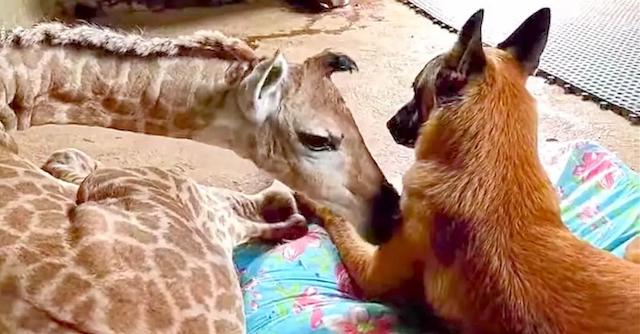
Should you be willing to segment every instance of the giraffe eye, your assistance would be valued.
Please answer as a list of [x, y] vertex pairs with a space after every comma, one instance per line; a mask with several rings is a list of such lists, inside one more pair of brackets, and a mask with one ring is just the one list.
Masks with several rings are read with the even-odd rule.
[[329, 135], [325, 136], [320, 135], [302, 132], [297, 133], [298, 138], [303, 145], [310, 150], [318, 152], [321, 151], [334, 151], [338, 149], [341, 139]]

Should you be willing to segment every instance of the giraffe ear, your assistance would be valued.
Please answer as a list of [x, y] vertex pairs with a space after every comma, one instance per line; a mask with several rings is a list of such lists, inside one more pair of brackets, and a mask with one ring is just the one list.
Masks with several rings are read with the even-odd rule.
[[282, 53], [278, 50], [273, 57], [264, 60], [257, 64], [250, 74], [241, 82], [239, 89], [238, 103], [248, 119], [257, 124], [261, 124], [272, 114], [277, 111], [280, 100], [283, 79], [286, 77], [288, 70], [288, 64]]

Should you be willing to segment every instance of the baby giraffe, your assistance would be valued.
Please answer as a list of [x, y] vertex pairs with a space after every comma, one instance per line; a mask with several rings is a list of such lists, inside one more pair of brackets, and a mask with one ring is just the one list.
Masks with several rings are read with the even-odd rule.
[[[174, 172], [153, 168], [98, 168], [100, 164], [81, 151], [68, 149], [55, 152], [41, 169], [16, 154], [9, 137], [3, 136], [5, 146], [0, 145], [0, 314], [0, 333], [245, 333], [243, 300], [232, 258], [232, 248], [254, 237], [273, 239], [285, 237], [306, 221], [297, 211], [290, 189], [278, 182], [253, 196], [224, 189], [203, 186]], [[285, 220], [269, 223], [278, 218], [279, 213], [284, 213]]]

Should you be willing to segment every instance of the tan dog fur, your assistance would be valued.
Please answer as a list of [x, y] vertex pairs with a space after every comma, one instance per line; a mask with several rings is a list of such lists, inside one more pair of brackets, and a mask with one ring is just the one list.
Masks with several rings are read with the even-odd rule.
[[465, 333], [585, 333], [640, 333], [640, 266], [593, 247], [571, 234], [561, 220], [557, 196], [537, 156], [537, 113], [534, 99], [525, 88], [526, 79], [535, 70], [546, 41], [550, 17], [549, 9], [542, 9], [527, 19], [513, 35], [495, 48], [482, 47], [480, 34], [483, 12], [479, 11], [465, 24], [453, 49], [430, 62], [420, 74], [414, 85], [418, 107], [425, 121], [416, 142], [415, 163], [404, 175], [401, 205], [403, 222], [390, 241], [379, 246], [370, 245], [360, 238], [351, 225], [325, 208], [317, 206], [302, 195], [297, 195], [300, 206], [321, 218], [351, 275], [368, 297], [378, 297], [418, 276], [424, 283], [424, 297], [439, 316]]

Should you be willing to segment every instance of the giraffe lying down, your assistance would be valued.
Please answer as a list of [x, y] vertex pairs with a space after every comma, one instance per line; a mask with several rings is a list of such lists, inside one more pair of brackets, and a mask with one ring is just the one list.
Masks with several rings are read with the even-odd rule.
[[[282, 239], [287, 236], [278, 232], [287, 234], [293, 232], [294, 235], [301, 231], [298, 227], [304, 227], [305, 219], [298, 211], [292, 190], [281, 182], [274, 180], [271, 186], [254, 195], [249, 195], [223, 188], [194, 184], [212, 201], [221, 203], [212, 207], [218, 216], [225, 213], [229, 213], [229, 217], [225, 216], [213, 221], [228, 220], [236, 219], [245, 225], [246, 230], [239, 231], [239, 238], [233, 246], [234, 247], [247, 241], [252, 238], [260, 238], [270, 240]], [[89, 176], [103, 165], [84, 152], [74, 148], [65, 148], [52, 153], [41, 168], [59, 180], [73, 185], [78, 186]], [[145, 167], [132, 169], [137, 171], [150, 169], [159, 170], [155, 168]], [[164, 171], [169, 174], [173, 174], [179, 177], [180, 172]], [[122, 168], [112, 168], [116, 173]], [[284, 219], [278, 223], [273, 221], [279, 219]], [[80, 201], [79, 194], [77, 200]]]
[[[97, 168], [100, 164], [81, 151], [68, 149], [55, 152], [41, 169], [0, 145], [0, 300], [0, 333], [245, 333], [242, 296], [232, 258], [233, 247], [254, 237], [277, 239], [304, 228], [305, 219], [298, 214], [291, 191], [278, 182], [257, 194], [248, 195], [228, 190], [200, 185], [176, 172], [154, 168]], [[286, 219], [268, 224], [266, 217], [284, 209]]]

